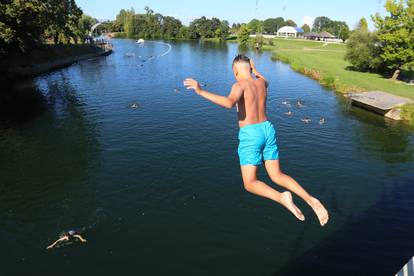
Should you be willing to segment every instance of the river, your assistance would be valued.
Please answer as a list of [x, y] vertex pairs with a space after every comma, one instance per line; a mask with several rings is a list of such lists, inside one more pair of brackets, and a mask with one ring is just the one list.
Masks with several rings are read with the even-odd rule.
[[[414, 253], [412, 234], [414, 227], [414, 136], [411, 128], [350, 106], [343, 97], [323, 88], [316, 82], [291, 70], [288, 65], [271, 61], [269, 53], [250, 53], [259, 69], [269, 80], [268, 117], [277, 126], [282, 168], [323, 201], [330, 212], [330, 222], [322, 229], [312, 211], [295, 196], [296, 201], [306, 216], [306, 222], [299, 222], [286, 210], [272, 202], [249, 194], [243, 190], [237, 154], [237, 111], [219, 108], [182, 87], [184, 77], [194, 77], [206, 85], [205, 89], [224, 95], [228, 93], [234, 80], [231, 68], [232, 60], [238, 51], [237, 45], [206, 42], [169, 42], [171, 49], [166, 43], [148, 41], [142, 47], [130, 40], [113, 40], [114, 53], [108, 57], [84, 61], [63, 69], [37, 77], [34, 82], [47, 108], [25, 120], [3, 119], [0, 124], [0, 259], [1, 275], [24, 275], [38, 271], [49, 276], [57, 272], [82, 275], [295, 275], [394, 275]], [[68, 245], [49, 251], [44, 248], [58, 237], [59, 231], [80, 227], [88, 243]], [[262, 168], [259, 175], [266, 182], [271, 183]], [[301, 121], [306, 116], [313, 120], [308, 125]], [[297, 100], [303, 101], [303, 107], [296, 107]], [[321, 117], [325, 118], [325, 124], [318, 124]], [[294, 116], [284, 115], [291, 110]]]

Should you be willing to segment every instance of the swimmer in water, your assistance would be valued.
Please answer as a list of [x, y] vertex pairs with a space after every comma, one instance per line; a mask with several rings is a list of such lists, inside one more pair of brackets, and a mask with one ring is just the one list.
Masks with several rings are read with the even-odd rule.
[[289, 112], [285, 113], [285, 115], [289, 116], [293, 116], [293, 112], [291, 111], [287, 111]]
[[59, 235], [59, 239], [57, 240], [46, 248], [47, 249], [51, 249], [55, 247], [57, 245], [65, 241], [76, 240], [78, 240], [83, 243], [87, 242], [87, 240], [83, 238], [79, 232], [80, 231], [74, 230], [68, 230], [70, 231], [65, 231]]
[[[194, 90], [195, 94], [210, 101], [215, 104], [224, 108], [229, 109], [237, 106], [239, 132], [239, 144], [238, 151], [242, 177], [245, 189], [251, 193], [271, 200], [282, 205], [294, 215], [299, 221], [304, 221], [305, 217], [301, 211], [295, 204], [293, 200], [292, 192], [299, 196], [312, 208], [319, 220], [321, 226], [325, 226], [329, 219], [328, 212], [320, 201], [309, 193], [297, 182], [291, 177], [285, 174], [280, 167], [279, 158], [279, 150], [276, 137], [276, 130], [273, 124], [269, 121], [267, 116], [266, 107], [268, 92], [268, 83], [264, 76], [258, 72], [252, 60], [244, 55], [237, 55], [233, 61], [232, 68], [236, 81], [233, 85], [231, 91], [228, 96], [223, 96], [204, 90], [196, 80], [190, 78], [184, 79], [184, 86], [188, 89]], [[288, 191], [280, 192], [258, 179], [257, 174], [258, 168], [263, 164], [271, 180], [276, 184]]]

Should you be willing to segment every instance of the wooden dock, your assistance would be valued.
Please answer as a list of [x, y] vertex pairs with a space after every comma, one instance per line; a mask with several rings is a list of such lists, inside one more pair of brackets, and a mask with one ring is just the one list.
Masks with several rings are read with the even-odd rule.
[[414, 257], [395, 275], [396, 276], [414, 276]]
[[351, 100], [353, 105], [360, 107], [384, 116], [396, 120], [401, 120], [401, 112], [400, 107], [404, 105], [404, 104], [413, 103], [414, 101], [410, 99], [398, 96], [393, 95], [388, 93], [376, 91], [371, 91], [373, 92], [354, 93], [347, 95]]

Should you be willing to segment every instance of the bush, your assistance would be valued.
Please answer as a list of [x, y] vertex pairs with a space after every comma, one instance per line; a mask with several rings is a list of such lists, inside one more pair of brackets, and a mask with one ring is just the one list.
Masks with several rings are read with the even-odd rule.
[[347, 52], [345, 56], [345, 60], [347, 60], [353, 65], [356, 70], [361, 71], [378, 72], [383, 69], [383, 62], [380, 57], [380, 53], [381, 49], [379, 41], [375, 33], [366, 32], [362, 31], [356, 31], [349, 39], [347, 43]]

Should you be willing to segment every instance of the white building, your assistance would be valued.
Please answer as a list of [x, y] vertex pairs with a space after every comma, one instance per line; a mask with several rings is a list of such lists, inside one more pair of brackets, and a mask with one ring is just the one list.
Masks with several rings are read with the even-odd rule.
[[303, 29], [297, 27], [285, 26], [281, 28], [280, 28], [277, 33], [277, 36], [281, 37], [292, 38], [302, 37], [304, 33]]

